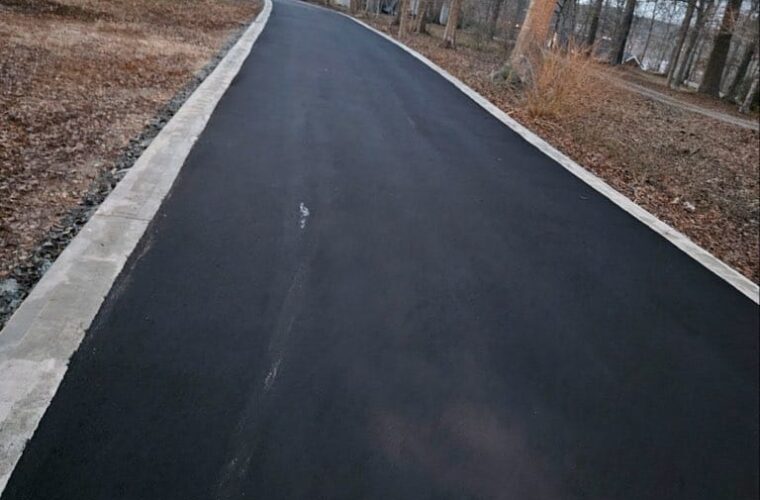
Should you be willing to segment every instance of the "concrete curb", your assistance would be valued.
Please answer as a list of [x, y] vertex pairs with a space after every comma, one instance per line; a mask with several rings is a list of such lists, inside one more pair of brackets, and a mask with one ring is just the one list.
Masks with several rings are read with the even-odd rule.
[[760, 291], [757, 285], [684, 235], [617, 191], [603, 180], [568, 157], [508, 115], [474, 90], [415, 50], [410, 48], [388, 35], [347, 14], [323, 7], [319, 7], [345, 17], [391, 42], [417, 59], [447, 80], [501, 122], [549, 157], [625, 211], [656, 232], [698, 262], [731, 285], [754, 302], [760, 305]]
[[0, 332], [0, 495], [4, 489], [16, 464], [54, 395], [67, 369], [68, 361], [80, 343], [117, 277], [171, 188], [195, 142], [204, 129], [216, 106], [239, 71], [268, 20], [272, 9], [272, 0], [265, 0], [263, 9], [237, 42], [155, 138], [129, 171], [42, 278]]

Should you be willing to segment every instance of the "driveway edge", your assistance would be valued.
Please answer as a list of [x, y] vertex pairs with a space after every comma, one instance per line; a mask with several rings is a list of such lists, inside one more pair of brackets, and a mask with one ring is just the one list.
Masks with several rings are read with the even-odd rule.
[[760, 290], [756, 284], [683, 234], [635, 203], [608, 184], [604, 180], [580, 165], [508, 115], [477, 92], [420, 53], [398, 41], [392, 37], [347, 14], [331, 9], [326, 9], [345, 17], [391, 42], [417, 59], [447, 80], [493, 116], [539, 150], [622, 209], [659, 234], [692, 258], [721, 278], [754, 302], [760, 305]]
[[70, 357], [78, 347], [102, 303], [171, 188], [195, 142], [204, 129], [216, 106], [239, 71], [269, 19], [272, 8], [272, 0], [265, 0], [263, 9], [208, 77], [203, 81], [160, 132], [79, 233], [69, 244], [0, 331], [0, 493], [1, 495], [27, 442], [31, 438], [65, 374]]

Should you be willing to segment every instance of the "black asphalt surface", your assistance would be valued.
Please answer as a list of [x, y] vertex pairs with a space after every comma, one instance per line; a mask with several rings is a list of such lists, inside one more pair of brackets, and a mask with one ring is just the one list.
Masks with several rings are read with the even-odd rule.
[[749, 499], [758, 497], [758, 306], [537, 151], [429, 69], [388, 42], [341, 16], [289, 0], [276, 1], [270, 22], [195, 147], [176, 184], [72, 360], [64, 381], [12, 476], [3, 499], [158, 499]]

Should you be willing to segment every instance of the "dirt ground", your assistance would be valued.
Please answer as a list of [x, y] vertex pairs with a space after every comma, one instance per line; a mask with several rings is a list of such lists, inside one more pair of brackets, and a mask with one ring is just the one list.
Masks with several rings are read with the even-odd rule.
[[[442, 32], [442, 26], [429, 25], [429, 35], [407, 35], [403, 41], [452, 73], [569, 156], [604, 179], [615, 188], [756, 282], [760, 279], [758, 224], [760, 217], [760, 137], [758, 133], [662, 103], [612, 85], [588, 90], [599, 93], [579, 97], [575, 112], [552, 117], [536, 116], [529, 112], [525, 96], [519, 88], [493, 80], [492, 75], [508, 59], [505, 49], [495, 43], [484, 44], [465, 31], [459, 34], [457, 50], [442, 49], [439, 45]], [[370, 16], [362, 19], [388, 33], [390, 18]], [[723, 103], [716, 102], [711, 109], [728, 109]], [[614, 71], [602, 65], [597, 65], [596, 71]], [[700, 102], [708, 97], [698, 96], [690, 102]]]
[[690, 104], [745, 119], [758, 119], [758, 112], [754, 111], [748, 115], [740, 113], [737, 104], [722, 100], [700, 93], [693, 89], [684, 87], [678, 90], [674, 90], [669, 87], [665, 76], [651, 73], [635, 68], [624, 66], [620, 66], [615, 68], [609, 68], [610, 73], [622, 79], [651, 89]]
[[161, 108], [209, 62], [233, 35], [251, 20], [260, 7], [256, 0], [81, 0], [0, 0], [0, 281], [25, 264], [48, 232], [62, 229], [66, 214], [81, 203], [97, 177], [110, 169]]

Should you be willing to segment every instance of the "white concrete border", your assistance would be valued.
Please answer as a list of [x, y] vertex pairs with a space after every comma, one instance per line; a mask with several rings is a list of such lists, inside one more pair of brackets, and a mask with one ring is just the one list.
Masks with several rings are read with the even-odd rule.
[[684, 235], [661, 220], [617, 191], [603, 180], [568, 157], [511, 117], [474, 90], [415, 50], [410, 48], [388, 35], [347, 14], [330, 9], [325, 9], [346, 17], [396, 45], [417, 59], [447, 80], [492, 115], [527, 141], [615, 204], [659, 234], [681, 250], [727, 282], [754, 302], [760, 304], [759, 289], [757, 285]]
[[264, 0], [264, 8], [236, 43], [160, 132], [83, 228], [56, 260], [0, 332], [0, 495], [4, 489], [16, 464], [54, 395], [65, 373], [70, 357], [78, 347], [107, 294], [173, 184], [193, 145], [205, 127], [213, 111], [245, 61], [253, 45], [266, 25], [272, 9], [272, 0]]

